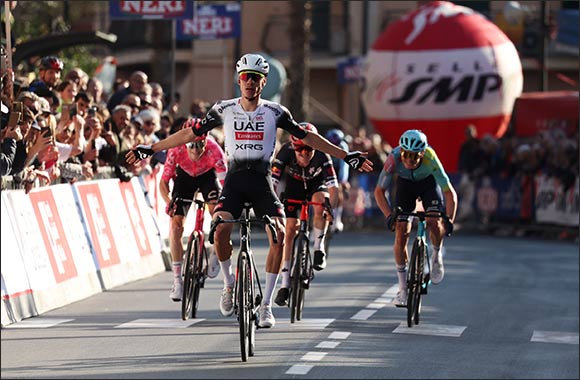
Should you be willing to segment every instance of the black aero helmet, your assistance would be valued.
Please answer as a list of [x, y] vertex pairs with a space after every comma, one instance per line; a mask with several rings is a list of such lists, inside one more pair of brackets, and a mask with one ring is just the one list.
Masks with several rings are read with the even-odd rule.
[[427, 139], [426, 135], [422, 132], [418, 130], [406, 130], [401, 136], [399, 142], [401, 148], [407, 151], [412, 152], [421, 152], [425, 150], [427, 146]]

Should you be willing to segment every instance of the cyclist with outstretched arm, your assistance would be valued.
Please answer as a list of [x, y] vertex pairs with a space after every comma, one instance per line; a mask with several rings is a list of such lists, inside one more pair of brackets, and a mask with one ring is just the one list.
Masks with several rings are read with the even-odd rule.
[[[372, 170], [372, 163], [363, 156], [367, 153], [345, 151], [334, 145], [315, 133], [310, 133], [302, 129], [283, 105], [260, 98], [266, 83], [270, 65], [263, 56], [256, 54], [246, 54], [240, 58], [236, 65], [241, 96], [233, 99], [220, 101], [214, 104], [200, 123], [192, 124], [161, 141], [149, 146], [143, 145], [137, 146], [126, 154], [127, 163], [132, 164], [151, 155], [155, 152], [200, 139], [203, 134], [218, 126], [223, 126], [225, 138], [224, 144], [228, 162], [228, 168], [223, 189], [212, 218], [232, 219], [240, 217], [245, 202], [251, 202], [257, 218], [266, 214], [274, 219], [279, 242], [284, 240], [285, 215], [282, 204], [273, 190], [271, 178], [271, 163], [275, 149], [277, 128], [284, 129], [292, 135], [301, 139], [314, 148], [345, 160], [354, 169], [368, 172]], [[217, 226], [215, 234], [215, 247], [224, 279], [224, 288], [220, 301], [220, 309], [223, 315], [228, 316], [233, 314], [233, 288], [235, 279], [231, 263], [232, 247], [230, 236], [234, 224], [224, 223]], [[272, 237], [267, 229], [270, 247], [266, 263], [266, 288], [260, 311], [260, 327], [271, 327], [276, 323], [271, 308], [272, 298], [281, 260], [273, 246]]]
[[[393, 210], [397, 207], [401, 207], [403, 211], [411, 212], [415, 210], [417, 199], [421, 199], [424, 211], [439, 210], [447, 213], [449, 221], [446, 225], [441, 218], [427, 218], [427, 227], [433, 251], [430, 279], [435, 284], [440, 283], [444, 276], [442, 245], [444, 235], [447, 231], [448, 237], [452, 233], [454, 220], [457, 208], [457, 195], [444, 169], [435, 152], [427, 143], [427, 136], [419, 130], [408, 130], [400, 136], [399, 144], [389, 155], [381, 172], [374, 193], [377, 203], [386, 218], [388, 228], [395, 231], [395, 240], [393, 248], [397, 272], [399, 289], [393, 302], [396, 306], [405, 307], [407, 300], [407, 286], [406, 282], [407, 272], [408, 251], [407, 246], [412, 226], [411, 220], [407, 217], [400, 216], [395, 220]], [[390, 189], [392, 180], [396, 174], [396, 182], [393, 186], [396, 190], [394, 205], [389, 204], [385, 193]]]
[[[331, 207], [336, 204], [338, 196], [338, 185], [336, 175], [330, 155], [313, 149], [298, 138], [291, 136], [291, 141], [283, 145], [277, 154], [272, 166], [272, 181], [276, 190], [281, 179], [285, 179], [285, 199], [306, 200], [327, 204]], [[294, 239], [297, 235], [300, 224], [299, 215], [301, 206], [294, 204], [285, 204], [286, 220], [285, 239], [283, 247], [282, 283], [274, 302], [280, 306], [285, 306], [289, 296], [291, 259]], [[323, 270], [326, 266], [326, 254], [324, 250], [324, 240], [332, 215], [324, 207], [314, 206], [313, 212], [314, 259], [313, 268], [318, 271]], [[312, 123], [303, 122], [299, 124], [306, 130], [312, 133], [318, 133], [316, 128]]]
[[[182, 266], [184, 252], [182, 242], [185, 220], [195, 194], [199, 191], [208, 206], [208, 211], [212, 214], [218, 199], [223, 183], [227, 169], [225, 154], [217, 142], [205, 134], [201, 140], [174, 147], [168, 150], [167, 156], [159, 184], [160, 195], [165, 201], [167, 205], [166, 211], [170, 218], [169, 242], [172, 259], [172, 268], [174, 276], [173, 285], [169, 297], [176, 302], [181, 301], [183, 289]], [[219, 272], [219, 266], [215, 253], [210, 256], [208, 276], [213, 279]], [[191, 123], [196, 124], [201, 119], [192, 119]], [[170, 181], [173, 181], [173, 188], [170, 190]]]

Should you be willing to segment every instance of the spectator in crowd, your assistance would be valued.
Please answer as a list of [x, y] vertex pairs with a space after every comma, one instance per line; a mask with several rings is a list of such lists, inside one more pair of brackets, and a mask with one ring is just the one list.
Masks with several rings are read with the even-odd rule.
[[131, 111], [131, 115], [134, 119], [138, 114], [141, 108], [141, 98], [136, 94], [127, 94], [122, 101], [121, 104], [125, 105], [130, 107]]
[[36, 94], [32, 92], [28, 91], [21, 91], [16, 100], [21, 102], [31, 110], [34, 114], [38, 114], [39, 103], [38, 105], [39, 96]]
[[79, 91], [87, 92], [87, 85], [89, 78], [87, 73], [80, 68], [76, 67], [69, 70], [65, 76], [64, 76], [63, 80], [69, 80], [77, 85]]
[[[148, 145], [153, 144], [161, 140], [159, 138], [156, 134], [161, 128], [160, 121], [160, 115], [158, 111], [154, 109], [145, 109], [139, 112], [138, 117], [143, 123], [140, 131], [143, 138], [143, 143]], [[155, 167], [156, 163], [164, 163], [166, 156], [166, 151], [161, 151], [154, 154], [151, 158], [151, 167]]]
[[197, 98], [192, 101], [190, 108], [190, 117], [199, 118], [203, 118], [206, 114], [209, 106], [208, 102], [205, 101], [199, 98]]
[[156, 132], [155, 133], [156, 135], [160, 140], [165, 138], [170, 135], [172, 125], [173, 123], [173, 118], [169, 112], [167, 111], [163, 111], [161, 115], [160, 122], [160, 129]]
[[463, 220], [473, 214], [473, 204], [475, 196], [475, 189], [476, 181], [480, 174], [478, 169], [480, 161], [482, 157], [480, 142], [477, 136], [477, 129], [475, 125], [471, 124], [465, 128], [465, 141], [461, 144], [458, 162], [458, 170], [461, 176], [458, 188], [459, 203], [457, 219]]
[[87, 94], [88, 93], [82, 92], [78, 92], [80, 93], [77, 93], [74, 99], [74, 106], [77, 114], [84, 118], [85, 116], [86, 118], [86, 112], [91, 104], [91, 100]]
[[87, 88], [86, 92], [92, 99], [94, 104], [101, 110], [107, 109], [105, 97], [103, 91], [103, 85], [101, 80], [96, 77], [91, 77], [87, 83]]
[[[2, 112], [2, 119], [1, 128], [2, 126], [0, 137], [2, 144], [0, 158], [0, 175], [3, 176], [10, 174], [13, 168], [13, 164], [16, 156], [17, 144], [18, 141], [22, 140], [23, 136], [18, 123], [14, 125], [8, 126], [8, 121], [9, 119], [8, 112]], [[8, 111], [7, 107], [4, 111]]]
[[131, 110], [128, 106], [119, 104], [113, 110], [110, 117], [104, 123], [102, 135], [109, 144], [101, 149], [99, 157], [104, 162], [114, 168], [117, 177], [124, 181], [129, 181], [132, 175], [128, 170], [125, 164], [124, 155], [134, 144], [133, 135], [131, 131]]
[[145, 86], [148, 82], [148, 75], [141, 71], [135, 71], [130, 75], [129, 80], [129, 85], [118, 90], [111, 96], [107, 104], [107, 108], [111, 114], [114, 108], [122, 102], [126, 95], [131, 93], [136, 94], [140, 94]]
[[41, 96], [45, 96], [38, 92], [41, 90], [53, 90], [59, 82], [64, 65], [64, 63], [57, 56], [46, 56], [41, 59], [39, 69], [39, 78], [33, 81], [28, 88], [28, 91], [34, 92]]
[[[334, 157], [331, 157], [336, 174], [339, 186], [336, 206], [333, 211], [334, 215], [334, 222], [331, 228], [331, 232], [343, 232], [344, 226], [342, 219], [345, 201], [348, 197], [349, 192], [351, 187], [349, 181], [349, 167], [347, 163]], [[325, 136], [327, 140], [343, 149], [348, 151], [349, 147], [346, 141], [344, 132], [336, 127], [326, 132]]]
[[74, 103], [74, 99], [78, 92], [77, 84], [68, 80], [64, 80], [55, 88], [58, 94], [60, 99], [61, 105], [58, 111], [62, 113], [62, 109], [63, 105], [70, 105]]

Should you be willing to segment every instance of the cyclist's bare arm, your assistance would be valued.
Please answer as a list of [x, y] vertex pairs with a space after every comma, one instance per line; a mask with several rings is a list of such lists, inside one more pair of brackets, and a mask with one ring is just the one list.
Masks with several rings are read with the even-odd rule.
[[[310, 146], [315, 149], [330, 154], [330, 155], [344, 160], [347, 156], [350, 153], [346, 151], [331, 143], [323, 137], [316, 133], [307, 132], [306, 137], [302, 139], [306, 145]], [[372, 162], [366, 158], [363, 164], [359, 170], [363, 172], [368, 172], [372, 171]], [[365, 152], [361, 152], [362, 156], [366, 156], [368, 154]]]
[[455, 217], [457, 209], [457, 195], [453, 187], [451, 185], [448, 190], [444, 191], [445, 200], [446, 208], [446, 212], [451, 222], [454, 222]]
[[393, 212], [386, 197], [385, 192], [386, 190], [380, 186], [376, 186], [375, 189], [374, 193], [375, 199], [379, 208], [383, 213], [385, 217], [388, 217]]

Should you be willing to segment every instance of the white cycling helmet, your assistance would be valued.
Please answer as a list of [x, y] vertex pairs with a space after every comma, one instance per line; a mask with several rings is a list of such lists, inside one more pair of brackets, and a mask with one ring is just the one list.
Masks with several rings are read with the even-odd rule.
[[262, 56], [258, 54], [253, 54], [249, 53], [251, 54], [246, 54], [241, 57], [236, 64], [236, 70], [239, 75], [242, 72], [255, 72], [267, 75], [269, 71], [269, 65], [266, 59]]

